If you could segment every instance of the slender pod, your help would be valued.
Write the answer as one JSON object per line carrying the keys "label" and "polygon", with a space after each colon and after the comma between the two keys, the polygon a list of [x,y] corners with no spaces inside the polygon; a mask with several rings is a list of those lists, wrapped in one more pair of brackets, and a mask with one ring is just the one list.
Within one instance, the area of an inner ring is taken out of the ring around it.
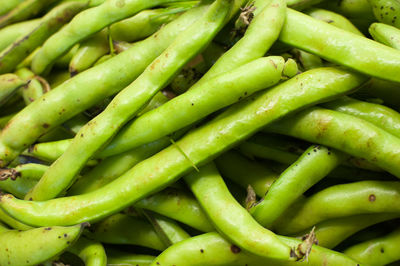
{"label": "slender pod", "polygon": [[269,126],[266,130],[268,131],[292,136],[312,142],[332,147],[359,158],[363,158],[375,165],[400,178],[400,139],[386,131],[364,120],[354,116],[338,112],[317,107],[313,107],[297,114],[289,118]]}
{"label": "slender pod", "polygon": [[11,25],[10,25],[2,29],[0,29],[0,51],[1,51],[11,44],[21,36],[28,34],[30,32],[40,24],[41,19],[35,19],[31,20],[25,21]]}
{"label": "slender pod", "polygon": [[32,69],[35,73],[40,74],[44,72],[47,68],[53,64],[55,60],[64,54],[73,46],[91,35],[112,24],[125,18],[132,16],[142,10],[147,9],[164,3],[180,1],[178,0],[155,0],[151,1],[141,0],[128,0],[124,1],[114,0],[108,0],[100,5],[89,9],[79,14],[68,24],[63,29],[59,31],[47,40],[33,60],[32,65]]}
{"label": "slender pod", "polygon": [[303,255],[298,253],[296,248],[287,245],[281,242],[273,232],[263,227],[254,220],[248,212],[231,195],[222,178],[219,174],[214,164],[211,163],[199,169],[199,172],[194,172],[184,178],[186,182],[198,200],[203,209],[218,231],[239,247],[250,252],[262,257],[286,260],[292,260],[301,259]]}
{"label": "slender pod", "polygon": [[[208,6],[207,5],[192,9],[161,29],[155,34],[142,42],[136,43],[133,47],[122,54],[115,56],[105,63],[92,68],[70,79],[48,93],[27,107],[16,116],[8,125],[6,130],[2,130],[0,138],[0,167],[4,167],[17,156],[20,152],[28,147],[37,140],[40,136],[107,97],[114,94],[125,87],[141,73],[176,37],[180,33],[195,21],[205,10]],[[135,68],[130,67],[132,62],[135,62]]]}
{"label": "slender pod", "polygon": [[400,29],[397,28],[383,23],[372,23],[369,28],[369,32],[374,39],[375,40],[386,45],[396,49],[400,51]]}
{"label": "slender pod", "polygon": [[138,164],[117,179],[103,187],[93,192],[81,195],[42,201],[26,201],[18,200],[10,195],[0,196],[0,208],[21,220],[30,224],[75,224],[80,221],[95,221],[117,212],[152,193],[160,190],[176,180],[197,165],[206,163],[275,120],[306,106],[327,101],[349,92],[365,81],[364,77],[337,68],[321,68],[305,72],[275,87],[244,100],[232,106],[213,120],[187,134],[176,143]]}
{"label": "slender pod", "polygon": [[[400,52],[394,49],[366,38],[338,28],[291,9],[288,9],[286,19],[279,38],[284,43],[317,55],[326,60],[345,66],[362,73],[378,78],[400,82],[400,77],[398,74],[400,71]],[[353,48],[358,46],[358,50]]]}
{"label": "slender pod", "polygon": [[387,24],[395,26],[396,28],[400,28],[400,20],[399,22],[400,14],[400,4],[398,1],[394,0],[369,0],[370,3],[375,17],[378,21]]}
{"label": "slender pod", "polygon": [[398,229],[385,236],[380,238],[374,239],[361,243],[355,245],[345,250],[344,253],[348,256],[362,263],[370,265],[386,265],[396,261],[400,260],[400,255],[398,249],[400,242],[400,230]]}
{"label": "slender pod", "polygon": [[41,20],[40,24],[29,33],[20,37],[14,42],[0,53],[0,73],[7,73],[13,71],[19,63],[23,61],[25,57],[35,50],[39,46],[50,36],[57,31],[75,15],[87,7],[87,3],[69,2],[58,6],[47,13]]}
{"label": "slender pod", "polygon": [[348,156],[336,150],[331,150],[325,147],[317,145],[313,145],[304,152],[297,161],[287,168],[271,186],[267,193],[262,200],[250,208],[250,212],[255,219],[262,225],[268,228],[270,228],[277,218],[279,218],[286,209],[295,202],[298,198],[312,186],[326,176],[331,171],[346,159]]}
{"label": "slender pod", "polygon": [[152,263],[155,258],[155,256],[148,255],[136,254],[129,253],[114,249],[108,248],[106,249],[107,259],[107,265],[112,266],[131,265],[144,266],[148,266]]}
{"label": "slender pod", "polygon": [[0,210],[0,221],[8,225],[9,227],[20,230],[27,230],[32,229],[32,227],[22,223],[15,219],[10,216],[1,209]]}
{"label": "slender pod", "polygon": [[25,231],[11,230],[0,234],[0,240],[2,247],[0,250],[0,261],[1,265],[36,265],[54,257],[55,256],[60,254],[73,244],[79,237],[86,224],[80,224],[69,227],[60,227],[56,226],[52,227],[45,227],[30,229]]}
{"label": "slender pod", "polygon": [[26,81],[18,77],[17,75],[13,74],[2,74],[4,75],[0,75],[0,106],[4,106],[5,103],[16,93],[19,88],[26,84]]}
{"label": "slender pod", "polygon": [[177,38],[161,55],[154,60],[138,78],[116,96],[112,100],[105,110],[90,121],[78,132],[71,144],[59,159],[51,165],[38,183],[26,197],[35,200],[44,200],[54,198],[69,187],[89,159],[107,143],[111,140],[124,124],[138,114],[140,110],[159,90],[163,89],[180,69],[207,45],[223,26],[232,6],[233,0],[216,0],[202,17],[181,34]]}
{"label": "slender pod", "polygon": [[158,250],[164,250],[166,246],[162,242],[154,230],[151,224],[142,219],[122,214],[115,214],[91,226],[89,232],[85,232],[85,235],[89,238],[103,243],[118,244],[125,244],[138,245],[151,248]]}
{"label": "slender pod", "polygon": [[352,183],[333,186],[325,189],[317,193],[306,199],[297,202],[284,212],[280,218],[275,222],[274,226],[279,234],[290,234],[297,233],[325,220],[359,214],[386,213],[394,213],[398,214],[400,211],[400,182],[386,181],[363,181]]}
{"label": "slender pod", "polygon": [[[380,214],[371,214],[357,215],[346,217],[328,220],[318,223],[315,227],[315,233],[318,240],[318,245],[327,248],[332,249],[334,248],[343,241],[352,235],[368,227],[379,223],[397,218],[400,216],[399,214],[385,213]],[[299,239],[306,234],[311,231],[308,229],[301,232],[303,233],[296,234]]]}
{"label": "slender pod", "polygon": [[103,246],[100,242],[96,242],[88,239],[84,237],[80,237],[78,241],[68,249],[68,251],[80,257],[85,264],[85,266],[107,266],[107,256],[105,250]]}

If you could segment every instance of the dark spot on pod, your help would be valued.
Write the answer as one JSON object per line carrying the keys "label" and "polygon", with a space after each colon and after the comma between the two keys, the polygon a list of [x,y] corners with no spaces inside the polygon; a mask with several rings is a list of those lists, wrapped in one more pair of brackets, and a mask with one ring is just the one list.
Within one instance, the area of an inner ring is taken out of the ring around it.
{"label": "dark spot on pod", "polygon": [[241,95],[238,99],[239,102],[242,98]]}
{"label": "dark spot on pod", "polygon": [[29,201],[32,201],[34,199],[31,197],[30,196]]}
{"label": "dark spot on pod", "polygon": [[155,263],[158,265],[160,265],[160,263],[158,262]]}
{"label": "dark spot on pod", "polygon": [[388,12],[385,12],[385,15],[388,15]]}
{"label": "dark spot on pod", "polygon": [[382,10],[384,7],[385,6],[381,6],[380,9]]}
{"label": "dark spot on pod", "polygon": [[59,240],[61,237],[62,236],[58,236]]}
{"label": "dark spot on pod", "polygon": [[26,263],[29,263],[29,260],[26,260]]}
{"label": "dark spot on pod", "polygon": [[310,155],[310,153],[307,153],[307,155]]}
{"label": "dark spot on pod", "polygon": [[70,244],[70,241],[67,241],[67,244]]}
{"label": "dark spot on pod", "polygon": [[202,249],[199,250],[201,251],[199,252],[204,253],[204,250]]}
{"label": "dark spot on pod", "polygon": [[332,153],[329,151],[328,154],[329,155]]}
{"label": "dark spot on pod", "polygon": [[247,95],[248,94],[247,90],[245,93],[244,91],[244,95]]}
{"label": "dark spot on pod", "polygon": [[44,229],[46,230],[51,230],[52,228],[51,227],[47,227],[47,228]]}
{"label": "dark spot on pod", "polygon": [[74,69],[70,69],[70,77],[73,77],[77,75],[78,73],[78,71]]}
{"label": "dark spot on pod", "polygon": [[82,132],[80,136],[83,137],[84,137],[84,134]]}
{"label": "dark spot on pod", "polygon": [[62,236],[64,236],[65,239],[68,235],[66,233]]}
{"label": "dark spot on pod", "polygon": [[384,253],[384,248],[381,248],[380,251],[382,253]]}
{"label": "dark spot on pod", "polygon": [[194,103],[191,103],[192,106],[194,106]]}
{"label": "dark spot on pod", "polygon": [[370,202],[374,202],[376,200],[376,196],[374,194],[370,194],[368,198],[368,199]]}
{"label": "dark spot on pod", "polygon": [[230,250],[231,248],[232,253],[236,254],[240,252],[241,250],[238,246],[234,245],[231,245]]}
{"label": "dark spot on pod", "polygon": [[395,11],[394,7],[391,6],[390,9],[393,11]]}
{"label": "dark spot on pod", "polygon": [[50,125],[46,123],[45,122],[42,126],[44,127],[42,128],[49,128]]}

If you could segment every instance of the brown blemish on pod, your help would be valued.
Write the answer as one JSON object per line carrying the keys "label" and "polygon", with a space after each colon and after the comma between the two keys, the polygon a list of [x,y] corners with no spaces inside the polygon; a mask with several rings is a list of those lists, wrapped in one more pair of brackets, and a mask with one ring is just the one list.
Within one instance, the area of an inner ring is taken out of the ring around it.
{"label": "brown blemish on pod", "polygon": [[368,199],[370,202],[374,202],[376,200],[376,196],[374,194],[370,194],[368,198]]}

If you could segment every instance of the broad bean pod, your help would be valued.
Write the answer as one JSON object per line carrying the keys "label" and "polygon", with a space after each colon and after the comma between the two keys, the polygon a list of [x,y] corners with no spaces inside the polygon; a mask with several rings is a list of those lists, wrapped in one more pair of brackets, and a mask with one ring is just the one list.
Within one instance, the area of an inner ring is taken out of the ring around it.
{"label": "broad bean pod", "polygon": [[9,227],[20,230],[27,230],[32,228],[32,227],[22,223],[15,219],[10,216],[2,210],[0,208],[0,221],[1,221],[9,226]]}
{"label": "broad bean pod", "polygon": [[285,234],[292,234],[297,233],[325,220],[359,214],[386,213],[399,213],[400,207],[399,201],[400,195],[400,183],[396,181],[362,181],[353,183],[338,185],[327,188],[317,193],[306,199],[297,202],[284,212],[280,218],[275,222],[274,227],[278,233]]}
{"label": "broad bean pod", "polygon": [[147,255],[133,254],[114,249],[107,248],[106,252],[107,256],[107,265],[114,266],[127,265],[148,266],[150,265],[155,258],[155,256]]}
{"label": "broad bean pod", "polygon": [[60,227],[56,226],[52,227],[44,227],[31,229],[24,231],[12,230],[4,232],[0,234],[0,240],[2,244],[2,248],[0,250],[0,261],[1,265],[35,265],[44,262],[61,253],[73,244],[74,241],[79,238],[85,225],[85,223],[68,227]]}
{"label": "broad bean pod", "polygon": [[81,221],[95,221],[119,211],[150,194],[160,190],[191,170],[194,165],[204,164],[213,159],[236,144],[267,125],[280,118],[299,109],[310,105],[327,101],[349,92],[362,83],[366,79],[356,74],[335,68],[321,68],[305,72],[273,88],[258,94],[232,106],[211,121],[187,134],[176,143],[138,164],[117,179],[103,187],[93,192],[81,195],[38,202],[17,200],[11,195],[0,196],[0,207],[12,216],[30,224],[75,224]]}
{"label": "broad bean pod", "polygon": [[20,68],[14,73],[17,75],[22,79],[26,81],[27,83],[26,85],[21,88],[20,93],[22,96],[26,105],[28,105],[37,99],[50,90],[50,85],[41,77],[37,76],[27,68]]}
{"label": "broad bean pod", "polygon": [[32,19],[34,20],[30,20],[10,25],[2,29],[0,29],[0,51],[1,51],[14,42],[19,37],[27,34],[35,28],[40,24],[40,19]]}
{"label": "broad bean pod", "polygon": [[199,172],[194,172],[184,177],[186,182],[194,194],[207,215],[220,233],[225,236],[236,245],[247,251],[263,257],[289,261],[301,259],[304,254],[299,253],[296,247],[288,246],[280,241],[274,233],[258,224],[251,216],[231,195],[222,178],[219,174],[214,164],[211,163],[199,169]]}
{"label": "broad bean pod", "polygon": [[103,246],[101,243],[90,240],[84,237],[80,237],[68,250],[70,252],[76,255],[81,258],[81,259],[85,264],[85,266],[107,266],[107,257]]}
{"label": "broad bean pod", "polygon": [[396,49],[400,51],[400,29],[396,28],[392,26],[381,23],[372,23],[369,28],[369,32],[374,39],[375,40],[386,45]]}
{"label": "broad bean pod", "polygon": [[[278,39],[284,43],[317,55],[326,60],[345,66],[362,73],[378,78],[400,82],[400,77],[397,73],[400,71],[400,52],[394,49],[366,38],[344,30],[335,27],[289,8],[287,11],[287,16],[280,35]],[[357,46],[359,49],[352,49]]]}
{"label": "broad bean pod", "polygon": [[[125,87],[141,73],[176,37],[180,33],[195,21],[205,10],[209,6],[205,5],[192,9],[161,29],[156,34],[141,42],[122,54],[115,56],[106,63],[93,67],[62,84],[45,95],[38,101],[36,101],[19,113],[8,125],[6,130],[2,130],[0,138],[0,167],[4,167],[18,155],[23,150],[33,143],[44,133],[57,126],[105,98],[114,94]],[[130,67],[130,62],[136,62],[135,68]]]}
{"label": "broad bean pod", "polygon": [[0,15],[3,15],[8,12],[14,8],[19,4],[25,0],[10,0],[3,3],[2,4],[0,8]]}
{"label": "broad bean pod", "polygon": [[279,125],[276,123],[268,127],[267,131],[293,136],[301,139],[335,148],[349,154],[359,158],[364,158],[371,163],[376,165],[394,175],[400,178],[400,169],[398,161],[400,160],[400,147],[400,139],[371,123],[357,117],[335,111],[317,107],[313,107],[297,114],[287,119],[280,121]]}
{"label": "broad bean pod", "polygon": [[331,150],[323,146],[313,145],[304,152],[297,161],[287,168],[272,185],[262,200],[250,208],[250,212],[255,219],[262,225],[265,227],[270,228],[277,218],[279,218],[285,210],[312,186],[323,178],[336,167],[345,160],[348,156],[336,150]]}
{"label": "broad bean pod", "polygon": [[320,57],[316,56],[312,54],[298,49],[294,49],[294,53],[297,60],[300,64],[303,70],[309,70],[314,68],[323,67],[323,63]]}
{"label": "broad bean pod", "polygon": [[73,46],[91,35],[112,24],[125,18],[132,16],[142,10],[157,6],[163,3],[183,1],[181,0],[155,0],[151,1],[139,0],[127,0],[122,2],[117,0],[106,0],[105,2],[98,6],[89,9],[77,15],[72,21],[46,41],[32,62],[32,69],[35,73],[40,74],[44,72],[48,67],[52,65],[55,60],[64,54]]}
{"label": "broad bean pod", "polygon": [[207,45],[223,26],[233,4],[233,0],[217,0],[210,7],[204,15],[175,39],[171,45],[158,57],[152,62],[138,78],[116,96],[113,99],[104,111],[93,119],[78,132],[71,144],[62,156],[50,166],[38,183],[26,197],[35,200],[44,200],[54,198],[69,187],[89,159],[107,143],[111,140],[124,124],[135,116],[145,104],[149,102],[155,94],[166,86],[174,75],[189,61]]}
{"label": "broad bean pod", "polygon": [[70,2],[58,6],[47,13],[41,20],[39,25],[26,35],[21,36],[14,42],[0,53],[0,73],[7,73],[13,71],[20,62],[22,62],[25,57],[32,52],[39,46],[50,36],[57,31],[75,15],[87,7],[87,3]]}
{"label": "broad bean pod", "polygon": [[2,106],[16,93],[19,88],[26,84],[26,81],[18,77],[17,75],[13,74],[2,74],[4,75],[0,75],[0,106]]}
{"label": "broad bean pod", "polygon": [[375,17],[377,20],[386,24],[392,25],[396,27],[396,28],[400,28],[400,23],[398,19],[400,16],[400,4],[398,1],[394,0],[369,0],[370,3]]}
{"label": "broad bean pod", "polygon": [[370,265],[385,265],[400,260],[400,256],[398,251],[398,247],[400,242],[400,230],[398,229],[385,236],[380,238],[374,239],[361,243],[355,245],[345,250],[344,253],[355,260]]}
{"label": "broad bean pod", "polygon": [[7,231],[12,230],[10,228],[1,222],[0,223],[0,234]]}

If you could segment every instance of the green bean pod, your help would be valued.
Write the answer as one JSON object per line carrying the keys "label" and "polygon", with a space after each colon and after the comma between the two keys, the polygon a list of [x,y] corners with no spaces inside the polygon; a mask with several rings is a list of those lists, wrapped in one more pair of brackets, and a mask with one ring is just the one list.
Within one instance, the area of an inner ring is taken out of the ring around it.
{"label": "green bean pod", "polygon": [[278,233],[287,234],[292,234],[297,233],[325,220],[359,214],[386,213],[399,213],[400,209],[399,198],[400,200],[400,183],[389,181],[363,181],[352,183],[333,186],[323,190],[304,200],[298,202],[285,211],[279,219],[275,222],[274,226]]}
{"label": "green bean pod", "polygon": [[400,21],[399,23],[398,19],[400,16],[400,4],[398,1],[394,0],[369,0],[370,3],[375,17],[378,21],[386,24],[395,26],[396,28],[400,28]]}
{"label": "green bean pod", "polygon": [[394,175],[400,178],[400,169],[399,165],[400,155],[399,151],[397,147],[400,147],[400,139],[386,131],[362,119],[346,114],[317,107],[313,107],[280,122],[269,126],[267,130],[273,132],[292,136],[312,142],[332,147],[359,158],[364,158],[369,162],[376,165]]}
{"label": "green bean pod", "polygon": [[15,219],[10,216],[1,209],[0,210],[0,221],[8,225],[9,227],[20,230],[27,230],[32,229],[32,227],[22,223]]}
{"label": "green bean pod", "polygon": [[3,116],[0,119],[0,129],[3,129],[6,125],[12,118],[13,117],[14,117],[16,113],[11,113],[11,114]]}
{"label": "green bean pod", "polygon": [[252,215],[259,223],[265,227],[270,228],[277,218],[305,192],[312,186],[326,176],[331,171],[346,159],[348,156],[338,151],[329,149],[323,146],[313,145],[303,153],[297,161],[286,169],[272,185],[263,199],[252,207],[249,211]]}
{"label": "green bean pod", "polygon": [[[263,257],[257,256],[241,249],[235,245],[229,242],[215,232],[196,236],[178,243],[168,248],[155,258],[151,265],[155,266],[178,265],[176,266],[184,265],[197,266],[208,265],[249,265],[247,266],[270,265],[279,266],[303,265],[317,266],[324,265],[331,266],[329,265],[357,266],[359,264],[350,258],[340,253],[314,245],[307,261],[299,261],[295,262],[274,260]],[[302,242],[293,238],[277,236],[280,240],[291,246],[298,245]]]}
{"label": "green bean pod", "polygon": [[85,232],[85,235],[89,238],[103,243],[116,244],[123,244],[138,245],[151,248],[158,250],[164,250],[166,247],[156,233],[151,225],[144,220],[126,215],[122,214],[116,214],[107,218],[102,221],[91,226],[89,232]]}
{"label": "green bean pod", "polygon": [[317,4],[323,1],[324,0],[287,0],[287,6],[294,9],[298,10],[302,10]]}
{"label": "green bean pod", "polygon": [[100,5],[89,9],[79,14],[65,27],[49,38],[44,44],[41,49],[32,61],[32,69],[35,73],[40,74],[44,72],[47,68],[51,66],[54,61],[68,51],[73,46],[91,35],[112,24],[125,18],[132,16],[142,10],[150,8],[164,3],[173,2],[178,2],[183,0],[155,0],[151,1],[135,0],[127,0],[122,2],[118,0],[108,0]]}
{"label": "green bean pod", "polygon": [[19,63],[23,61],[23,59],[32,52],[46,40],[50,36],[57,31],[75,15],[87,7],[88,4],[76,2],[69,2],[56,7],[42,18],[40,24],[29,33],[20,37],[12,44],[5,49],[0,54],[0,73],[7,73],[13,71]]}
{"label": "green bean pod", "polygon": [[14,74],[2,74],[4,75],[0,75],[0,106],[4,106],[4,105],[17,91],[20,87],[26,84],[26,81],[25,81]]}
{"label": "green bean pod", "polygon": [[317,8],[313,8],[304,13],[316,19],[323,21],[336,27],[347,31],[351,32],[360,36],[364,36],[347,18],[341,15],[331,11]]}
{"label": "green bean pod", "polygon": [[[141,42],[122,54],[115,56],[106,63],[93,67],[62,84],[45,95],[40,100],[33,103],[26,108],[17,115],[8,126],[6,130],[2,130],[0,138],[0,167],[4,167],[18,155],[23,150],[33,143],[42,135],[46,132],[92,106],[107,97],[114,94],[126,86],[140,74],[172,41],[180,33],[195,21],[205,10],[209,6],[200,6],[202,7],[192,9],[161,29],[156,34]],[[135,68],[130,67],[131,62],[136,62]]]}
{"label": "green bean pod", "polygon": [[383,129],[397,137],[400,138],[400,114],[397,112],[385,106],[378,104],[370,103],[361,101],[348,97],[344,97],[334,101],[322,104],[322,106],[326,108],[358,117],[367,121]]}
{"label": "green bean pod", "polygon": [[30,32],[40,24],[40,19],[32,19],[34,20],[30,20],[10,25],[2,29],[0,29],[0,51],[1,51],[11,44],[18,38],[21,36],[28,34]]}
{"label": "green bean pod", "polygon": [[374,39],[375,40],[386,45],[396,49],[400,51],[400,30],[392,26],[381,23],[372,23],[369,28],[369,32]]}
{"label": "green bean pod", "polygon": [[288,246],[281,242],[273,232],[263,227],[254,220],[248,212],[231,195],[222,178],[219,174],[214,164],[209,164],[199,169],[201,171],[190,174],[184,178],[186,182],[194,194],[207,215],[219,232],[241,248],[262,257],[285,260],[294,260],[301,259],[302,255],[298,253],[296,248]]}
{"label": "green bean pod", "polygon": [[108,142],[109,142],[123,125],[135,116],[146,103],[160,90],[166,86],[171,79],[184,65],[207,45],[223,26],[232,6],[233,0],[218,0],[212,4],[203,17],[193,24],[178,37],[158,58],[154,60],[138,78],[116,96],[102,113],[98,115],[79,131],[66,151],[57,161],[53,163],[30,193],[26,197],[35,200],[45,200],[54,198],[69,187],[89,159]]}
{"label": "green bean pod", "polygon": [[79,48],[72,58],[69,64],[69,71],[72,77],[79,73],[89,68],[101,57],[109,52],[109,46],[107,30],[105,29],[95,34],[80,44]]}
{"label": "green bean pod", "polygon": [[68,251],[80,257],[85,264],[85,266],[107,266],[107,257],[104,248],[101,243],[90,240],[84,237],[80,237],[78,241],[68,249]]}
{"label": "green bean pod", "polygon": [[345,250],[344,253],[350,257],[362,263],[370,265],[386,265],[396,261],[400,260],[400,256],[398,251],[398,247],[400,242],[400,230],[398,229],[385,236],[380,238],[374,239],[361,243],[355,245]]}
{"label": "green bean pod", "polygon": [[41,77],[37,76],[27,68],[20,68],[14,73],[17,75],[28,82],[20,91],[26,105],[28,105],[34,101],[42,96],[42,95],[50,90],[50,85]]}
{"label": "green bean pod", "polygon": [[107,260],[107,265],[112,266],[130,265],[143,266],[149,266],[155,258],[154,256],[148,255],[133,254],[113,249],[106,248]]}
{"label": "green bean pod", "polygon": [[[366,38],[344,30],[340,29],[291,9],[288,9],[286,20],[281,32],[279,39],[284,43],[317,55],[324,59],[350,68],[357,71],[371,76],[393,81],[400,82],[400,76],[396,74],[400,72],[400,52],[394,49]],[[353,48],[358,46],[358,50]]]}
{"label": "green bean pod", "polygon": [[7,231],[11,230],[11,229],[1,222],[0,223],[0,234]]}
{"label": "green bean pod", "polygon": [[322,67],[323,65],[321,58],[312,54],[301,50],[295,49],[294,50],[294,51],[296,58],[297,59],[304,70],[309,70],[315,68]]}
{"label": "green bean pod", "polygon": [[[385,214],[371,214],[357,215],[346,217],[328,220],[322,222],[315,225],[315,233],[318,240],[318,245],[326,248],[333,249],[340,243],[355,233],[375,224],[376,224],[399,217],[399,214],[383,213]],[[300,238],[311,231],[308,229],[299,234],[296,234],[298,238]]]}
{"label": "green bean pod", "polygon": [[3,3],[2,4],[0,8],[0,15],[3,15],[8,12],[14,8],[19,4],[25,0],[10,0]]}
{"label": "green bean pod", "polygon": [[12,230],[1,233],[0,238],[3,247],[0,250],[0,261],[1,265],[35,265],[44,262],[61,253],[73,244],[79,237],[83,229],[87,225],[83,224],[79,224],[71,227],[46,227],[36,228],[25,231]]}
{"label": "green bean pod", "polygon": [[95,191],[82,195],[55,199],[47,201],[26,201],[18,200],[9,195],[0,196],[0,207],[12,216],[30,224],[75,224],[80,221],[95,221],[117,212],[156,191],[160,190],[192,169],[193,165],[200,165],[206,163],[257,131],[276,120],[299,109],[314,104],[327,101],[349,92],[362,83],[366,79],[356,74],[334,68],[322,68],[305,72],[275,87],[244,100],[228,109],[213,120],[187,134],[176,143],[138,164],[114,181]]}

